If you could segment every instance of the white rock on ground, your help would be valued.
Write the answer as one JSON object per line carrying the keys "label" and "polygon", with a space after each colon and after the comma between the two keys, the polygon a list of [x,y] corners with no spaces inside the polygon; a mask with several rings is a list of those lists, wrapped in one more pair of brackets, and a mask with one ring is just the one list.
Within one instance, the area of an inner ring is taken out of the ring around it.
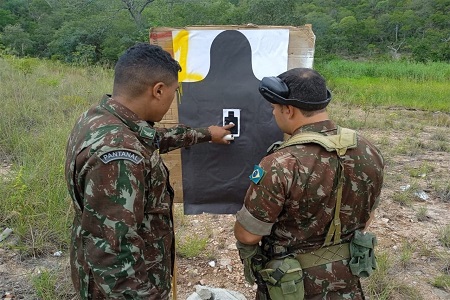
{"label": "white rock on ground", "polygon": [[187,300],[243,300],[247,300],[244,295],[238,292],[224,289],[217,288],[213,288],[208,286],[195,285],[196,291],[187,298]]}

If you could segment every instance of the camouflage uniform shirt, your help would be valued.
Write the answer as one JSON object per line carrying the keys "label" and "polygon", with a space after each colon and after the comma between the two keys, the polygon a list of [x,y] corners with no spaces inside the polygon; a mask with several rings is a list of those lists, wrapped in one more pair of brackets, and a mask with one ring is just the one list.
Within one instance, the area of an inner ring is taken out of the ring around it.
{"label": "camouflage uniform shirt", "polygon": [[[334,214],[336,202],[336,172],[339,164],[336,152],[327,152],[320,144],[310,143],[309,144],[295,145],[283,148],[263,158],[259,166],[265,171],[262,179],[256,184],[252,182],[247,192],[243,207],[237,214],[237,219],[243,227],[251,233],[263,236],[262,244],[273,249],[277,246],[290,252],[301,253],[311,252],[322,246]],[[343,159],[345,182],[344,180],[340,218],[342,225],[341,242],[349,242],[355,230],[364,228],[372,212],[378,204],[382,185],[384,162],[379,150],[358,133],[356,149],[348,149]],[[360,281],[351,275],[345,261],[341,261],[334,263],[305,269],[305,296],[320,295],[318,299],[326,298],[326,293],[340,290],[352,299],[358,299],[358,295],[351,292]],[[295,131],[294,135],[301,132],[319,132],[325,135],[337,134],[336,125],[328,120],[303,126]]]}
{"label": "camouflage uniform shirt", "polygon": [[172,214],[173,190],[169,182],[169,173],[159,154],[178,148],[212,140],[207,128],[195,129],[180,125],[170,129],[156,128],[147,122],[139,119],[137,115],[107,95],[98,105],[85,112],[78,120],[69,138],[66,153],[66,180],[75,210],[75,216],[72,231],[71,261],[72,279],[76,290],[83,299],[168,299],[170,291],[170,279],[172,268],[174,238]]}

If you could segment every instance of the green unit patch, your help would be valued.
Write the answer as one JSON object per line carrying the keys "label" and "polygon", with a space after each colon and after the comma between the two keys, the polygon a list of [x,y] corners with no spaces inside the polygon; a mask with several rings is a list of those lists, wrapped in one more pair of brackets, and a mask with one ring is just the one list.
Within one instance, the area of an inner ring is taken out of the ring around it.
{"label": "green unit patch", "polygon": [[258,165],[255,165],[254,170],[250,176],[249,175],[250,180],[256,184],[257,184],[261,181],[264,176],[266,172]]}
{"label": "green unit patch", "polygon": [[142,156],[131,151],[123,150],[112,150],[101,155],[100,158],[103,163],[106,164],[112,161],[117,160],[127,160],[131,161],[136,164],[138,164],[143,160]]}

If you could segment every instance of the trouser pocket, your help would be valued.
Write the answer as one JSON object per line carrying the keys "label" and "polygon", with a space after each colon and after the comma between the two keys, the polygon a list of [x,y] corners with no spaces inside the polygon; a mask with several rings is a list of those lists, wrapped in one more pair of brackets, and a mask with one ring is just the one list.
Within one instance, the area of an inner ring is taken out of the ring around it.
{"label": "trouser pocket", "polygon": [[281,259],[274,259],[267,262],[264,269],[260,271],[260,273],[267,286],[269,294],[271,299],[276,300],[282,299],[287,300],[300,300],[304,299],[304,293],[303,272],[299,261],[294,258],[289,256]]}

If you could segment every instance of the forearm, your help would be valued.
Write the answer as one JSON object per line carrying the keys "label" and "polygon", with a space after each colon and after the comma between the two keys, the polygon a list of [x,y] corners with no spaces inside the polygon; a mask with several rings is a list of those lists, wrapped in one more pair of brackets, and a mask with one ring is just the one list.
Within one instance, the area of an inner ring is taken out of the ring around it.
{"label": "forearm", "polygon": [[264,235],[270,234],[273,223],[267,223],[259,220],[252,216],[248,211],[244,205],[241,210],[237,212],[236,217],[236,221],[234,227],[234,234],[236,239],[240,242],[244,244],[249,245],[258,244],[261,240]]}
{"label": "forearm", "polygon": [[242,225],[238,222],[236,222],[234,228],[234,234],[236,239],[240,242],[247,245],[251,245],[258,244],[262,238],[262,236],[253,234],[248,231],[242,227]]}
{"label": "forearm", "polygon": [[375,217],[375,211],[372,211],[370,215],[369,220],[366,222],[364,230],[367,230],[370,225],[374,219]]}
{"label": "forearm", "polygon": [[211,134],[207,128],[191,128],[187,126],[181,124],[171,128],[156,128],[159,138],[159,148],[161,153],[165,153],[179,148],[191,146],[195,144],[200,143],[211,141]]}

